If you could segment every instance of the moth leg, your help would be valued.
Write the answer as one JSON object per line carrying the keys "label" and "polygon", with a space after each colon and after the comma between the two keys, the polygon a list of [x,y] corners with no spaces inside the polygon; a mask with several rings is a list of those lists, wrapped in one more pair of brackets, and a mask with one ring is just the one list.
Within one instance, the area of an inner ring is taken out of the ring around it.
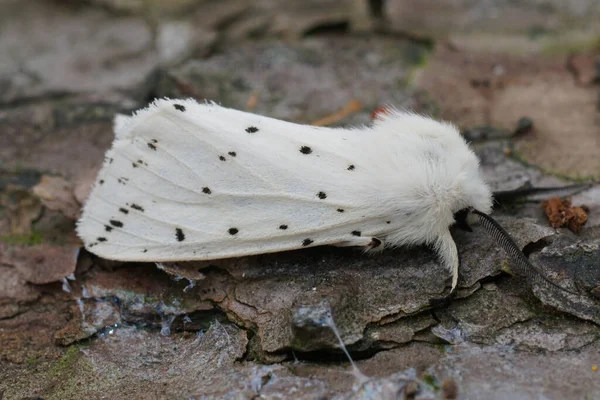
{"label": "moth leg", "polygon": [[383,248],[383,241],[377,238],[373,237],[356,237],[356,238],[335,244],[333,246],[340,247],[366,247],[370,249]]}
{"label": "moth leg", "polygon": [[456,288],[458,280],[459,258],[457,248],[454,240],[451,235],[449,229],[435,241],[434,246],[442,262],[452,273],[452,280],[451,293]]}

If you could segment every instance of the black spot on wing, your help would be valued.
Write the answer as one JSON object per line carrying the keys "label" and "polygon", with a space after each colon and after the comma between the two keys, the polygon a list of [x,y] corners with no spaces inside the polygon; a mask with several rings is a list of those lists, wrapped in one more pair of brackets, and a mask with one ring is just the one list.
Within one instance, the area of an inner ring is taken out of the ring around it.
{"label": "black spot on wing", "polygon": [[350,171],[355,170],[355,165],[352,164],[348,166],[349,167],[346,169]]}
{"label": "black spot on wing", "polygon": [[129,210],[128,210],[124,208],[119,208],[119,211],[124,214],[128,214]]}
{"label": "black spot on wing", "polygon": [[352,235],[357,236],[361,236],[361,231],[355,230],[351,232]]}
{"label": "black spot on wing", "polygon": [[137,168],[139,166],[134,162],[132,162],[132,166],[133,168]]}
{"label": "black spot on wing", "polygon": [[104,237],[99,237],[98,236],[97,241],[101,242],[105,242],[108,240]]}
{"label": "black spot on wing", "polygon": [[230,228],[228,231],[229,234],[231,235],[235,235],[240,231],[236,228]]}
{"label": "black spot on wing", "polygon": [[232,157],[236,157],[237,154],[235,153],[237,152],[231,151],[227,153]]}
{"label": "black spot on wing", "polygon": [[123,227],[123,223],[121,221],[112,219],[108,221],[112,226],[120,228]]}
{"label": "black spot on wing", "polygon": [[338,207],[337,212],[342,213],[346,210],[343,210],[345,209],[339,208]]}
{"label": "black spot on wing", "polygon": [[254,126],[250,126],[245,129],[246,132],[250,133],[254,133],[259,131],[259,129],[258,128]]}
{"label": "black spot on wing", "polygon": [[173,105],[176,110],[183,112],[187,111],[186,110],[185,106],[184,106],[180,104],[175,104]]}
{"label": "black spot on wing", "polygon": [[152,143],[148,142],[147,144],[149,148],[155,151],[157,150],[157,147]]}
{"label": "black spot on wing", "polygon": [[327,194],[325,192],[321,191],[318,194],[317,192],[317,197],[320,199],[325,199],[327,198]]}
{"label": "black spot on wing", "polygon": [[102,178],[99,182],[100,185],[103,185],[104,184],[104,180]]}
{"label": "black spot on wing", "polygon": [[211,189],[207,187],[203,187],[202,190],[203,193],[206,194],[210,194],[212,193]]}
{"label": "black spot on wing", "polygon": [[376,238],[371,238],[371,242],[367,245],[372,248],[376,248],[380,246],[382,244],[381,240],[380,240]]}
{"label": "black spot on wing", "polygon": [[302,245],[303,246],[308,246],[313,243],[315,242],[312,239],[308,238],[307,238],[303,240]]}
{"label": "black spot on wing", "polygon": [[145,249],[141,252],[145,253],[149,250]]}
{"label": "black spot on wing", "polygon": [[107,232],[111,232],[113,229],[111,226],[107,225],[105,225],[105,231]]}
{"label": "black spot on wing", "polygon": [[392,222],[390,221],[386,221],[386,224],[390,224]]}
{"label": "black spot on wing", "polygon": [[132,203],[130,207],[133,209],[138,210],[136,211],[144,212],[144,208],[135,203]]}
{"label": "black spot on wing", "polygon": [[185,236],[181,228],[176,228],[176,237],[177,241],[181,242],[182,241],[185,239]]}
{"label": "black spot on wing", "polygon": [[288,225],[284,224],[283,224],[279,226],[279,229],[284,230],[288,229]]}
{"label": "black spot on wing", "polygon": [[220,157],[219,155],[219,159],[222,161],[226,161],[226,158],[225,157],[221,155]]}
{"label": "black spot on wing", "polygon": [[303,154],[305,154],[307,155],[312,153],[312,149],[308,146],[301,146],[299,151]]}

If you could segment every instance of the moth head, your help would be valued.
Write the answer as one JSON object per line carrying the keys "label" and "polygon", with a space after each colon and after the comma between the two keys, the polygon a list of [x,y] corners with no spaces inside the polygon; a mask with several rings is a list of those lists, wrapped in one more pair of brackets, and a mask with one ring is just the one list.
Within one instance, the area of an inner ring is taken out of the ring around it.
{"label": "moth head", "polygon": [[492,206],[492,193],[489,187],[485,181],[480,170],[478,161],[473,154],[473,159],[470,166],[464,169],[463,177],[460,181],[462,197],[457,203],[454,210],[455,213],[466,208],[475,209],[487,214],[491,212]]}
{"label": "moth head", "polygon": [[454,213],[454,222],[455,220],[454,226],[460,229],[466,231],[471,232],[473,231],[469,224],[468,220],[469,214],[473,209],[471,207],[467,207],[460,210]]}

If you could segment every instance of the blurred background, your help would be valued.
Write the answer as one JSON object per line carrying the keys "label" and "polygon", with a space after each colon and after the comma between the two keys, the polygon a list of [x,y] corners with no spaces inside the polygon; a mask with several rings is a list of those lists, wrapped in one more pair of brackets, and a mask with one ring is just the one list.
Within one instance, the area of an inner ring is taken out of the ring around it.
{"label": "blurred background", "polygon": [[[593,154],[598,147],[598,49],[600,45],[600,4],[593,0],[309,0],[305,1],[243,0],[92,0],[88,1],[6,0],[0,1],[0,104],[12,106],[40,99],[61,99],[61,105],[81,95],[99,104],[94,116],[86,110],[87,118],[104,119],[103,109],[130,111],[158,96],[208,98],[228,106],[296,121],[329,124],[368,123],[372,111],[385,104],[408,107],[433,116],[448,119],[465,129],[477,126],[492,126],[513,131],[521,117],[527,117],[544,136],[526,137],[516,146],[525,159],[561,175],[582,178],[599,175],[600,159]],[[33,145],[47,146],[40,137],[13,137],[11,129],[14,119],[5,117],[0,152],[4,165],[49,166],[22,153],[36,153]],[[39,110],[24,120],[34,130],[50,128]],[[77,114],[77,107],[55,112],[54,125]],[[103,147],[86,150],[84,160],[97,162]],[[83,152],[77,145],[72,150],[61,148],[77,160]],[[62,165],[61,172],[77,173]]]}

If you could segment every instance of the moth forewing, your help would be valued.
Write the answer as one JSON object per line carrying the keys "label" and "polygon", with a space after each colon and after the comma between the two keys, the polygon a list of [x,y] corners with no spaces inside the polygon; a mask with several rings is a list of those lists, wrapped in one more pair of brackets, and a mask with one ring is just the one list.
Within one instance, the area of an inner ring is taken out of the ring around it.
{"label": "moth forewing", "polygon": [[326,128],[301,125],[222,107],[212,103],[200,104],[192,100],[174,100],[162,99],[130,117],[119,116],[115,120],[116,136],[78,223],[78,232],[88,250],[104,258],[129,261],[170,261],[219,259],[326,245],[373,247],[432,244],[452,275],[452,289],[456,288],[458,277],[458,254],[448,227],[454,223],[453,214],[468,206],[488,212],[491,205],[491,194],[480,173],[477,159],[455,127],[416,114],[392,109],[373,125],[356,128]]}

